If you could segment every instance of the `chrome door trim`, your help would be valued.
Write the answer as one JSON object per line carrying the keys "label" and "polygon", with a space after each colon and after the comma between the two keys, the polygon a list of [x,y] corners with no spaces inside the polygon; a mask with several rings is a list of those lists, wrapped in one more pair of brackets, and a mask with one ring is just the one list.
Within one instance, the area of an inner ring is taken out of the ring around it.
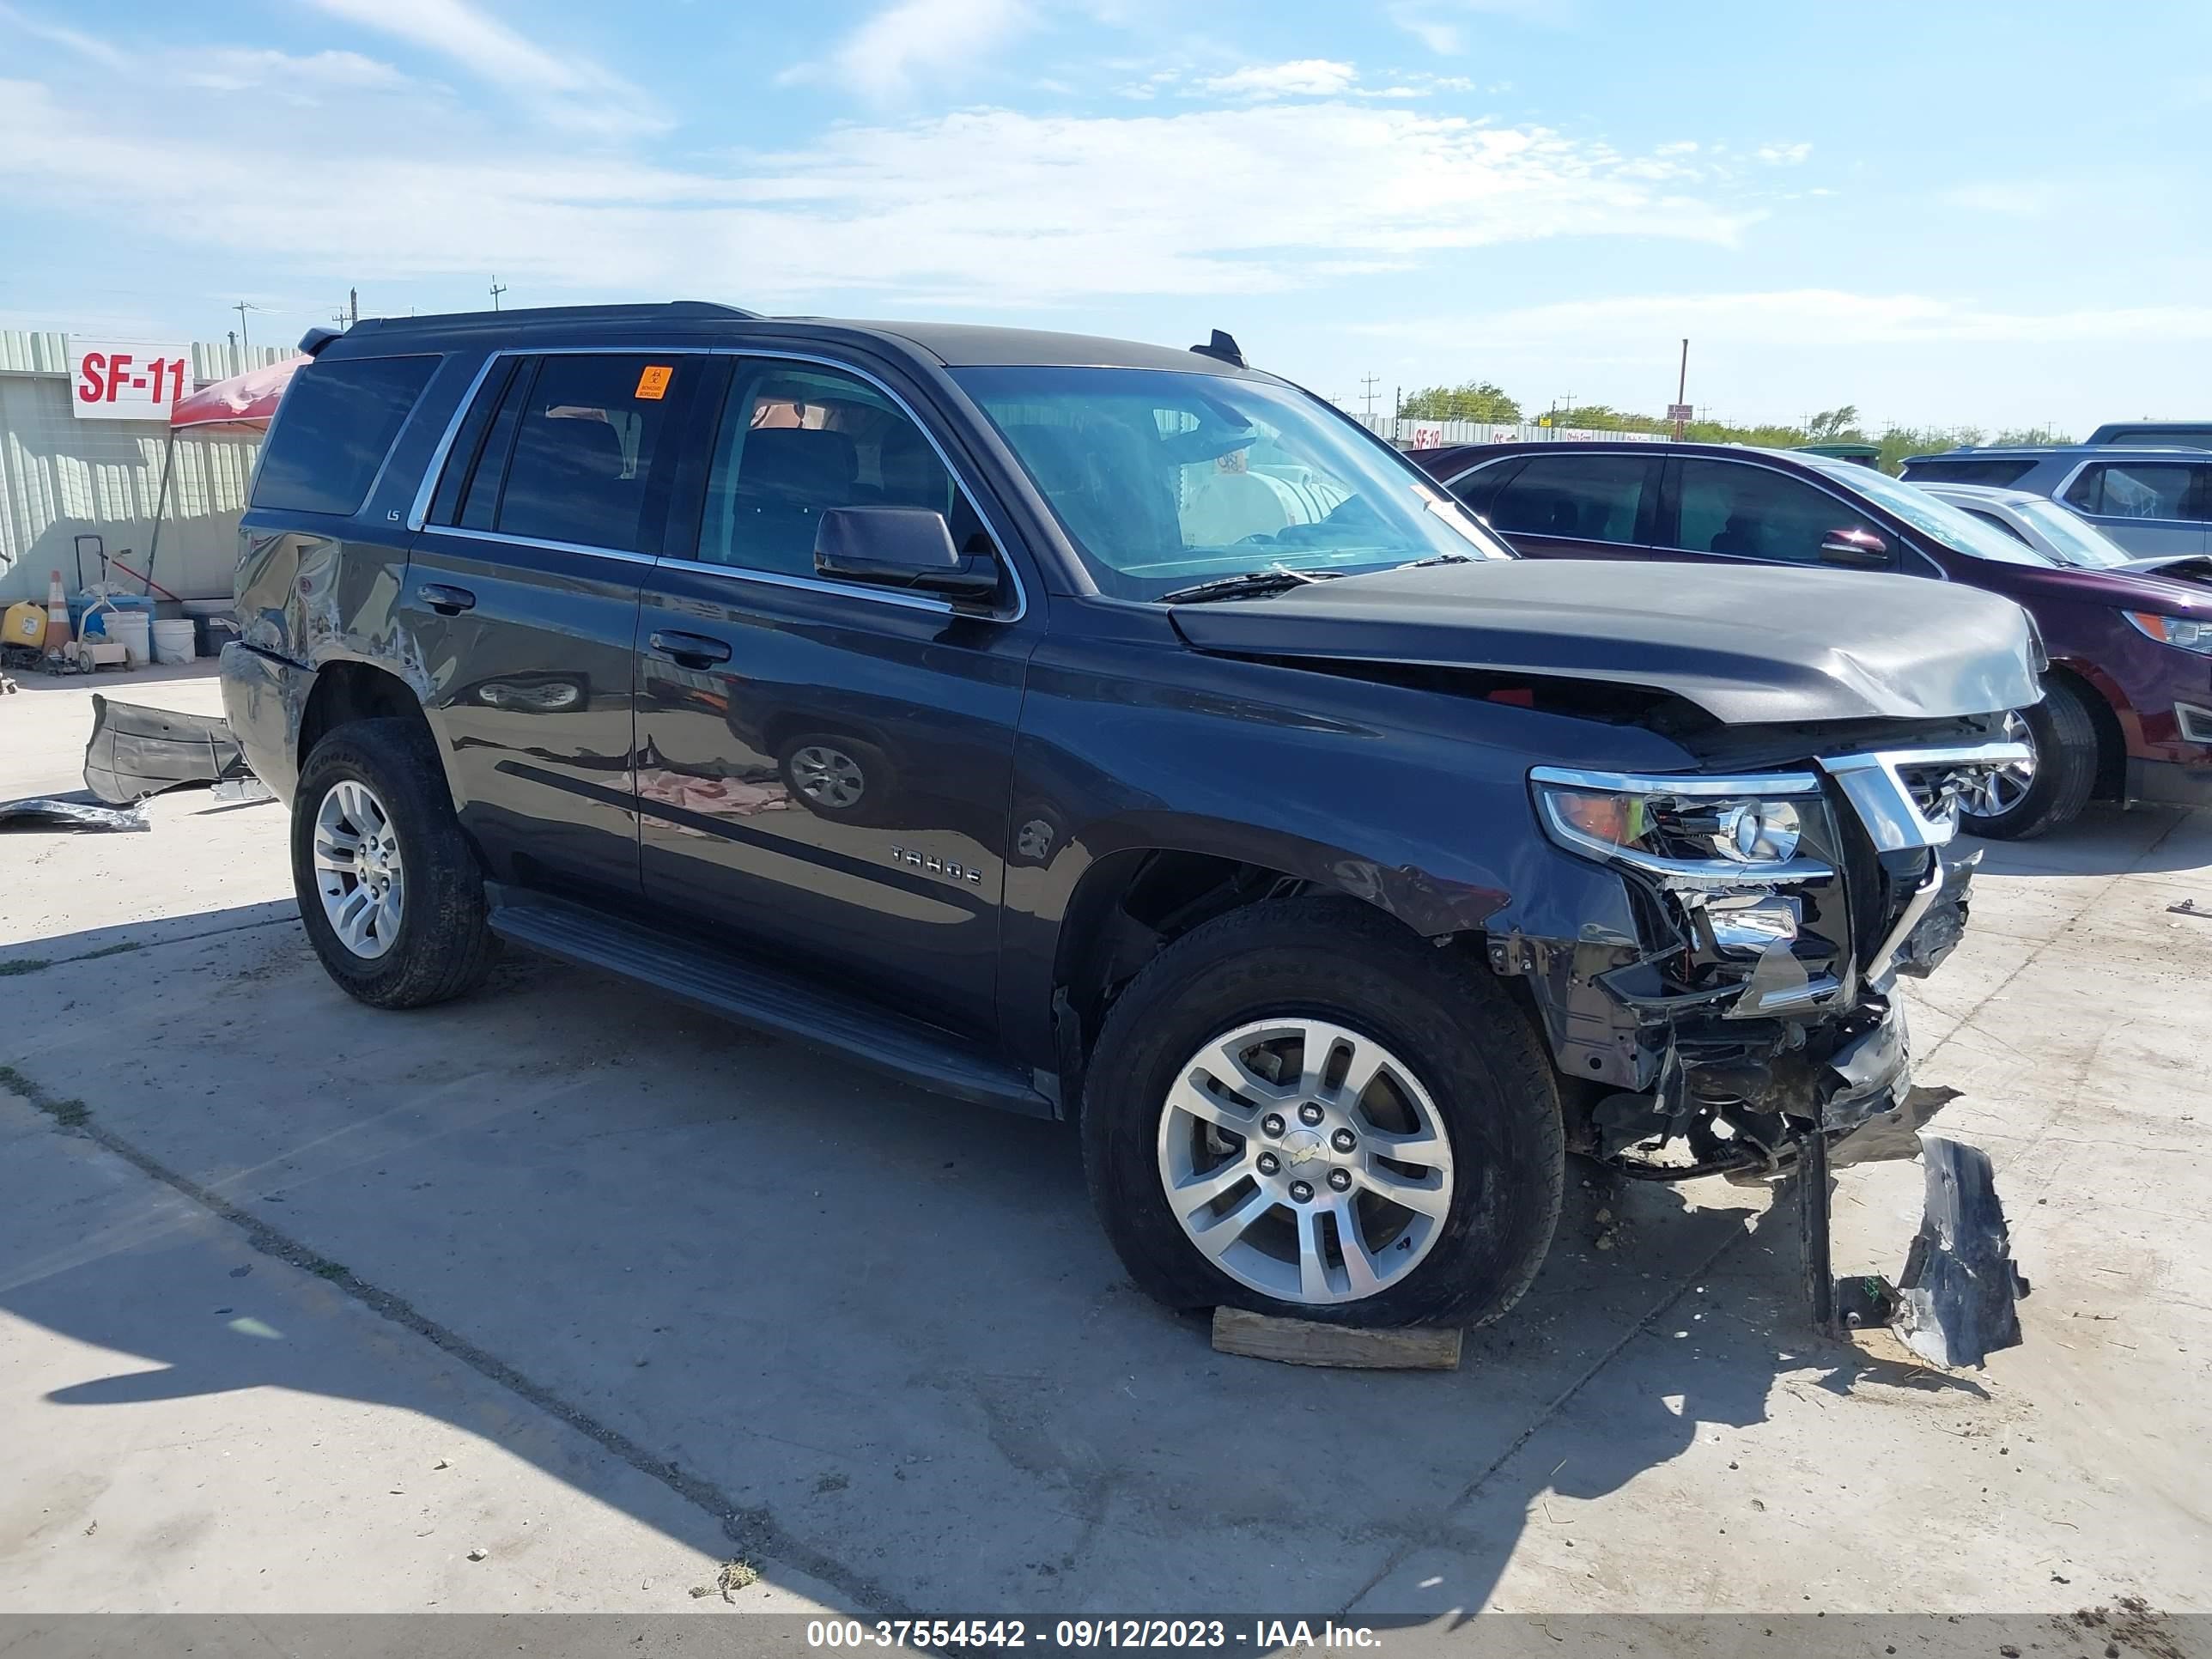
{"label": "chrome door trim", "polygon": [[[1019,622],[1028,612],[1026,586],[1010,550],[1012,541],[972,483],[907,399],[872,372],[846,360],[818,354],[756,346],[660,345],[627,343],[538,348],[507,347],[489,352],[461,397],[426,467],[407,520],[409,529],[585,554],[699,570],[795,590],[854,597],[911,608],[1009,623]],[[935,597],[749,569],[700,560],[649,556],[628,550],[426,524],[428,509],[463,422],[495,367],[501,359],[572,355],[732,357],[798,362],[834,369],[866,383],[894,404],[922,435],[994,538],[1000,560],[1015,587],[1015,604],[1010,611],[963,610]]]}

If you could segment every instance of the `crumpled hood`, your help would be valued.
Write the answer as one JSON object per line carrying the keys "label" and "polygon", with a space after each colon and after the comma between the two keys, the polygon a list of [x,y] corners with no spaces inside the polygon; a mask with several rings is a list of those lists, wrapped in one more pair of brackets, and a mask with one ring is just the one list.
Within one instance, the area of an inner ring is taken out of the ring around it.
{"label": "crumpled hood", "polygon": [[1270,598],[1176,605],[1170,611],[1181,635],[1199,650],[1253,657],[1410,663],[1634,685],[1675,693],[1727,724],[1867,719],[1951,718],[2018,708],[2039,701],[2042,651],[2026,612],[2011,601],[1942,580],[1857,573],[1637,562],[1512,559],[1394,570],[1310,584]]}

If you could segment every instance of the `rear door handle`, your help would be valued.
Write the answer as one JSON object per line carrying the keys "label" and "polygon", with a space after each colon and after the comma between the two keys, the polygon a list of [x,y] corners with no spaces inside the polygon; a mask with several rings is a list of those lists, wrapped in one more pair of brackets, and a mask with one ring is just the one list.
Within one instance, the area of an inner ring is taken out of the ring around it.
{"label": "rear door handle", "polygon": [[472,609],[476,602],[475,595],[466,589],[442,584],[427,583],[418,586],[417,597],[419,600],[441,615],[454,616]]}
{"label": "rear door handle", "polygon": [[650,651],[688,668],[702,669],[730,659],[732,649],[726,641],[683,631],[656,631],[649,636]]}

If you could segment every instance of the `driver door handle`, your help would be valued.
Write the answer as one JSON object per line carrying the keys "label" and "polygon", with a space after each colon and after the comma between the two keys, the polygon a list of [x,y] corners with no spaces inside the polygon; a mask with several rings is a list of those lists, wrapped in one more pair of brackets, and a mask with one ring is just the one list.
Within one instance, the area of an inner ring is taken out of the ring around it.
{"label": "driver door handle", "polygon": [[666,658],[686,668],[702,669],[731,659],[732,647],[726,641],[692,633],[678,631],[654,631],[649,637],[649,648],[653,654]]}

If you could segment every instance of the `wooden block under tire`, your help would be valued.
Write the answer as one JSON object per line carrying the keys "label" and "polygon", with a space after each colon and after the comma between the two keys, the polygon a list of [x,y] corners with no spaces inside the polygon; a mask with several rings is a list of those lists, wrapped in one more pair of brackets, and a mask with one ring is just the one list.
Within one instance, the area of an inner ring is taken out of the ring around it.
{"label": "wooden block under tire", "polygon": [[1217,1307],[1212,1323],[1212,1346],[1218,1352],[1297,1364],[1353,1369],[1393,1369],[1457,1370],[1460,1361],[1463,1333],[1457,1328],[1417,1327],[1392,1329],[1364,1329],[1273,1316],[1229,1307]]}

